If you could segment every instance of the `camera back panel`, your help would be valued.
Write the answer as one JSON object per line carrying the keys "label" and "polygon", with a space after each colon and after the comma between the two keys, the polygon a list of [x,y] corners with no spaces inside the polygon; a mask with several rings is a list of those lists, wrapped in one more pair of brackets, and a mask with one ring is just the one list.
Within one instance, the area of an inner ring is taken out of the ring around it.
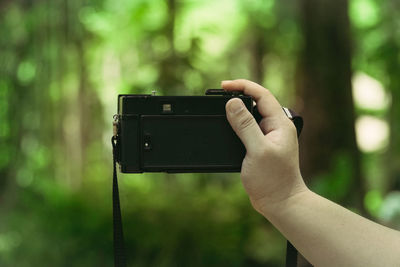
{"label": "camera back panel", "polygon": [[[226,118],[225,105],[228,100],[234,96],[229,95],[217,96],[163,96],[141,95],[119,95],[119,124],[118,159],[122,172],[130,173],[153,172],[239,172],[246,152],[245,147],[232,129]],[[253,104],[252,98],[248,96],[235,96],[242,99],[248,109],[252,112]]]}

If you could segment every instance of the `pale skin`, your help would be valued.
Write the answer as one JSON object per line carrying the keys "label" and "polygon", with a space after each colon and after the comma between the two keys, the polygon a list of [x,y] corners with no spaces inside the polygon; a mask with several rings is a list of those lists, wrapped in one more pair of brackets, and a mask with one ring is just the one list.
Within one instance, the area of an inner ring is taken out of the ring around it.
{"label": "pale skin", "polygon": [[299,167],[298,144],[295,127],[282,110],[281,106],[274,96],[265,88],[251,81],[241,79],[221,82],[222,88],[228,91],[243,91],[244,94],[252,96],[255,100],[259,111],[263,118],[258,124],[239,98],[230,99],[226,105],[227,119],[245,146],[247,152],[242,164],[241,179],[245,189],[254,208],[267,219],[287,238],[308,261],[315,266],[327,267],[332,266],[351,267],[364,266],[400,266],[400,232],[381,225],[360,216],[324,198],[309,190],[303,180]]}

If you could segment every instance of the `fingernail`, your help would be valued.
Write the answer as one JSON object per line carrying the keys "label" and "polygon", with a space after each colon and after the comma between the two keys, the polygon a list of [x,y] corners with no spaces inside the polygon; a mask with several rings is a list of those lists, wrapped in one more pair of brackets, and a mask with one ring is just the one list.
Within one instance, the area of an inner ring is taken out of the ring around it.
{"label": "fingernail", "polygon": [[236,98],[233,100],[232,100],[229,106],[229,111],[234,114],[236,114],[241,111],[244,107],[243,103],[240,99]]}
{"label": "fingernail", "polygon": [[232,80],[225,80],[221,81],[221,86],[223,86],[223,84],[228,82],[232,82]]}

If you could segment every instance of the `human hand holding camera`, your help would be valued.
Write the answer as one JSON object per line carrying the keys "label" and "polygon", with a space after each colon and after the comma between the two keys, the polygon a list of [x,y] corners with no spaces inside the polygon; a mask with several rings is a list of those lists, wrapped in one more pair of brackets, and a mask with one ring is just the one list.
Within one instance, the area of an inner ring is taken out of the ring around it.
{"label": "human hand holding camera", "polygon": [[302,178],[299,167],[298,145],[296,131],[292,122],[287,118],[278,102],[268,90],[253,82],[246,80],[236,80],[232,81],[223,81],[220,86],[228,91],[242,91],[246,95],[252,96],[256,101],[258,111],[263,118],[258,124],[253,116],[243,105],[241,100],[236,98],[230,99],[226,104],[226,115],[231,126],[246,147],[246,154],[242,164],[241,177],[244,187],[248,194],[253,207],[264,216],[315,266],[399,266],[400,258],[398,251],[400,244],[400,232],[378,224],[360,216],[316,194],[307,188]]}
{"label": "human hand holding camera", "polygon": [[285,114],[280,105],[273,95],[265,88],[251,81],[240,79],[241,80],[225,81],[221,83],[222,88],[228,91],[242,91],[246,95],[252,96],[257,104],[257,108],[262,118],[259,124],[256,121],[253,116],[245,107],[240,99],[234,98],[227,102],[226,107],[227,118],[233,129],[239,137],[245,146],[247,152],[242,164],[241,177],[243,184],[253,206],[256,210],[266,216],[279,204],[296,195],[308,191],[302,179],[299,167],[298,144],[295,126]]}

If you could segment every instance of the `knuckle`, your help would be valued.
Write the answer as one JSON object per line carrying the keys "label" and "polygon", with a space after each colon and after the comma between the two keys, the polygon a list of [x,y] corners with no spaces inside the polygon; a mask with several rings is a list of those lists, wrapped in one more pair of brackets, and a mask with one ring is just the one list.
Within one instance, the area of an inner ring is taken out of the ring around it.
{"label": "knuckle", "polygon": [[238,121],[238,125],[240,129],[247,129],[253,126],[255,122],[254,118],[249,114],[244,113],[245,110],[244,110],[240,113],[242,113]]}

